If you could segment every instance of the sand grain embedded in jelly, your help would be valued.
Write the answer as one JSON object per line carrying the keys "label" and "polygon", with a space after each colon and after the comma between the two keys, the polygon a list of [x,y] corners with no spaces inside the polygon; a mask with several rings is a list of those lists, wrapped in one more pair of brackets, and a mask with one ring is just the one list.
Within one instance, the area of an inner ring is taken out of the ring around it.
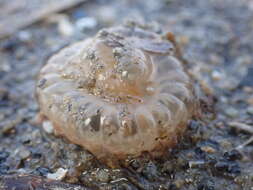
{"label": "sand grain embedded in jelly", "polygon": [[147,152],[154,156],[159,156],[167,149],[175,145],[178,139],[185,129],[188,121],[196,111],[198,102],[194,94],[194,90],[190,79],[175,52],[175,44],[148,28],[137,24],[115,27],[101,30],[95,36],[76,43],[65,48],[51,57],[47,63],[40,71],[37,89],[37,94],[41,112],[44,117],[51,121],[56,132],[73,142],[82,146],[91,152],[100,159],[110,159],[119,160],[131,156],[135,157]]}

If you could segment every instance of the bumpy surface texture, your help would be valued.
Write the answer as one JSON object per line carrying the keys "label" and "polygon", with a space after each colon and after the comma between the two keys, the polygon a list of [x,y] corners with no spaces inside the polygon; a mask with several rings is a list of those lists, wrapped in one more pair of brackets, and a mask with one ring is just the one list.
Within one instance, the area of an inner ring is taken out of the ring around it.
{"label": "bumpy surface texture", "polygon": [[77,43],[65,48],[49,59],[48,63],[41,69],[37,86],[37,94],[42,116],[51,121],[57,134],[64,136],[72,142],[81,145],[101,159],[123,159],[129,156],[139,156],[145,151],[154,156],[161,155],[166,149],[176,144],[178,138],[185,129],[187,122],[193,115],[196,108],[197,102],[191,82],[177,56],[175,44],[157,33],[147,26],[133,23],[126,25],[102,30],[94,37]]}

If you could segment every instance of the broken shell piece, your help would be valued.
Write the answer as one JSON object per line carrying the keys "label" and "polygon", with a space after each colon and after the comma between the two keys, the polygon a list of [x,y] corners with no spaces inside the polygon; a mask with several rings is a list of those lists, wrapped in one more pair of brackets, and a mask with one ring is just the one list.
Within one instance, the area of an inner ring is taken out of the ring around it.
{"label": "broken shell piece", "polygon": [[142,28],[137,25],[122,26],[101,30],[95,37],[84,40],[65,48],[53,56],[40,71],[37,89],[38,100],[42,115],[52,122],[55,132],[64,136],[72,142],[80,145],[86,148],[100,159],[109,161],[124,159],[129,156],[136,157],[147,151],[154,156],[159,156],[177,143],[177,139],[184,131],[188,121],[197,111],[198,100],[195,96],[191,81],[175,52],[174,44],[169,40],[148,29]]}
{"label": "broken shell piece", "polygon": [[42,126],[45,131],[46,132],[50,134],[54,133],[53,132],[53,126],[51,122],[47,120],[45,120],[44,122],[43,120]]}
{"label": "broken shell piece", "polygon": [[56,172],[54,173],[48,173],[47,176],[48,179],[57,180],[61,180],[65,178],[68,171],[67,169],[62,168],[58,168]]}

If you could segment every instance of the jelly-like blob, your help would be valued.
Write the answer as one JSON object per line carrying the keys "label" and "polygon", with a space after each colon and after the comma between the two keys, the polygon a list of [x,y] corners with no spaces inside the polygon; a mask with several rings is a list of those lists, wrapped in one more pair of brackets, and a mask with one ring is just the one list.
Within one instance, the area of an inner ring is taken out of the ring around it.
{"label": "jelly-like blob", "polygon": [[159,156],[169,148],[176,144],[178,138],[185,129],[188,121],[193,115],[197,108],[198,101],[194,95],[194,91],[190,80],[175,52],[175,44],[149,29],[135,25],[115,27],[101,30],[96,36],[77,43],[65,48],[50,58],[48,62],[40,71],[37,89],[37,95],[41,113],[46,118],[51,121],[57,134],[64,136],[72,142],[84,147],[100,159],[109,161],[123,159],[129,156],[135,157],[147,152],[154,156]]}

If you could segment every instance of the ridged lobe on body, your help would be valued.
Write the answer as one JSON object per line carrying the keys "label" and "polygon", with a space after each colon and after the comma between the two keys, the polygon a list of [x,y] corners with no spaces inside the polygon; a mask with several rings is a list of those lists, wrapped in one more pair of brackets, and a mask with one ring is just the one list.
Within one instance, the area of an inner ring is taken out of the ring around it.
{"label": "ridged lobe on body", "polygon": [[65,48],[51,58],[41,70],[38,83],[37,92],[38,99],[42,114],[52,122],[56,132],[64,136],[74,143],[81,145],[93,153],[99,158],[116,159],[123,159],[129,156],[139,156],[144,152],[148,152],[155,156],[163,153],[165,149],[177,143],[177,139],[184,130],[188,120],[193,116],[197,103],[189,77],[185,72],[179,60],[175,55],[173,45],[170,41],[162,39],[160,35],[135,25],[111,28],[102,30],[94,37],[77,43]]}

